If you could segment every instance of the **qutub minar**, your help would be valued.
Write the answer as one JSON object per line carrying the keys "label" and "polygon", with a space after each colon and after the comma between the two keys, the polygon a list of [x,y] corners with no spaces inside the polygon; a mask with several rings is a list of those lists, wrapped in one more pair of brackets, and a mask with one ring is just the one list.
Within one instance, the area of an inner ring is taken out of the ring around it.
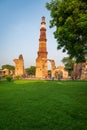
{"label": "qutub minar", "polygon": [[48,76],[48,72],[47,59],[47,54],[48,54],[46,46],[46,40],[47,42],[46,35],[46,26],[45,17],[42,17],[41,25],[40,32],[39,46],[38,53],[37,51],[38,56],[36,60],[36,78],[44,78]]}
{"label": "qutub minar", "polygon": [[42,18],[40,30],[39,46],[38,53],[37,51],[38,57],[36,59],[36,73],[35,77],[38,78],[43,78],[41,79],[49,77],[48,76],[48,60],[50,62],[51,66],[51,77],[55,77],[56,72],[58,77],[58,72],[60,75],[61,73],[63,78],[68,78],[68,73],[65,71],[63,66],[59,66],[59,68],[56,68],[55,63],[56,62],[52,59],[48,59],[47,55],[48,55],[47,49],[46,46],[47,39],[46,38],[46,26],[45,17],[43,16]]}

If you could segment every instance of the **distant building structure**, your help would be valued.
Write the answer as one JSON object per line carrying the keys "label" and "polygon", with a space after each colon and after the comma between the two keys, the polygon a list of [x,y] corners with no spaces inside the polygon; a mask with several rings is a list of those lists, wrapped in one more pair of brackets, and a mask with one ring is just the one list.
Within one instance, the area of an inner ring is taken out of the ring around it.
{"label": "distant building structure", "polygon": [[10,75],[11,71],[8,69],[6,68],[2,70],[5,76],[6,75]]}
{"label": "distant building structure", "polygon": [[4,72],[2,72],[4,71],[0,69],[0,77],[1,77],[5,76]]}
{"label": "distant building structure", "polygon": [[0,77],[4,77],[6,75],[13,75],[14,73],[14,71],[12,70],[10,70],[6,68],[2,70],[0,70]]}

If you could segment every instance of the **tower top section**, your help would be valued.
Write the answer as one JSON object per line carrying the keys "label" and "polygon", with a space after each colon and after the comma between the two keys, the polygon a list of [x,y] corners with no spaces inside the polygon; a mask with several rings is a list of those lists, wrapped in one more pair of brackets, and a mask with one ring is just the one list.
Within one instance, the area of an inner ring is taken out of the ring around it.
{"label": "tower top section", "polygon": [[45,17],[43,15],[41,23],[41,28],[46,28],[46,26]]}
{"label": "tower top section", "polygon": [[24,59],[23,58],[22,54],[20,54],[19,57],[20,60]]}
{"label": "tower top section", "polygon": [[45,41],[46,43],[46,26],[45,17],[43,15],[41,22],[40,34],[40,38],[39,41]]}

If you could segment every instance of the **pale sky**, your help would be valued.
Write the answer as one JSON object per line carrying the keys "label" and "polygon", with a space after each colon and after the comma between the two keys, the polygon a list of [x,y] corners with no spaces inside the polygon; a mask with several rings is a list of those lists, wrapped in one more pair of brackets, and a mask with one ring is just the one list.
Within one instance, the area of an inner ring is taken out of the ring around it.
{"label": "pale sky", "polygon": [[46,21],[46,26],[47,32],[46,30],[47,43],[48,59],[54,59],[55,61],[56,66],[62,65],[62,61],[61,63],[62,58],[68,56],[60,50],[57,50],[57,43],[55,38],[54,40],[54,36],[53,33],[55,29],[50,29],[49,26],[49,20],[51,19],[50,14],[50,13],[46,8],[45,6],[46,2],[50,2],[50,0],[0,0],[0,67],[5,64],[15,65],[13,61],[13,59],[18,58],[20,54],[22,54],[24,59],[24,64],[25,68],[32,66],[35,66],[36,64],[37,53],[39,44],[40,29],[41,21],[42,16],[44,16]]}

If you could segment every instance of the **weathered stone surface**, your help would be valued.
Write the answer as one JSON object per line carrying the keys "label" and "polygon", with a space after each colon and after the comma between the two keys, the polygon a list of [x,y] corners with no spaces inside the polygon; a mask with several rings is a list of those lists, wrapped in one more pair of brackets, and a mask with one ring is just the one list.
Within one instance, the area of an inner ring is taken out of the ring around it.
{"label": "weathered stone surface", "polygon": [[23,57],[22,55],[19,55],[19,59],[15,59],[13,60],[15,64],[15,76],[21,76],[25,74],[24,66],[24,62]]}
{"label": "weathered stone surface", "polygon": [[2,70],[0,70],[0,77],[7,75],[14,75],[14,71],[12,70],[10,70],[6,68]]}
{"label": "weathered stone surface", "polygon": [[74,64],[73,73],[73,78],[76,79],[87,80],[87,61],[84,63],[82,63]]}
{"label": "weathered stone surface", "polygon": [[55,65],[55,61],[51,59],[48,59],[48,60],[51,64],[51,77],[54,78],[55,76],[55,72],[56,66]]}
{"label": "weathered stone surface", "polygon": [[82,64],[82,71],[81,76],[81,80],[87,80],[87,60],[86,62]]}
{"label": "weathered stone surface", "polygon": [[58,66],[55,70],[55,76],[56,78],[67,79],[69,78],[68,73],[69,72],[64,69],[64,66]]}
{"label": "weathered stone surface", "polygon": [[46,47],[46,40],[47,42],[46,37],[46,28],[45,17],[42,17],[42,19],[40,31],[39,47],[38,54],[37,52],[38,56],[36,60],[36,78],[44,78],[48,76],[48,70],[47,59],[47,55],[48,53]]}
{"label": "weathered stone surface", "polygon": [[77,63],[79,64],[74,64],[73,73],[73,79],[80,79],[82,70],[82,63]]}

